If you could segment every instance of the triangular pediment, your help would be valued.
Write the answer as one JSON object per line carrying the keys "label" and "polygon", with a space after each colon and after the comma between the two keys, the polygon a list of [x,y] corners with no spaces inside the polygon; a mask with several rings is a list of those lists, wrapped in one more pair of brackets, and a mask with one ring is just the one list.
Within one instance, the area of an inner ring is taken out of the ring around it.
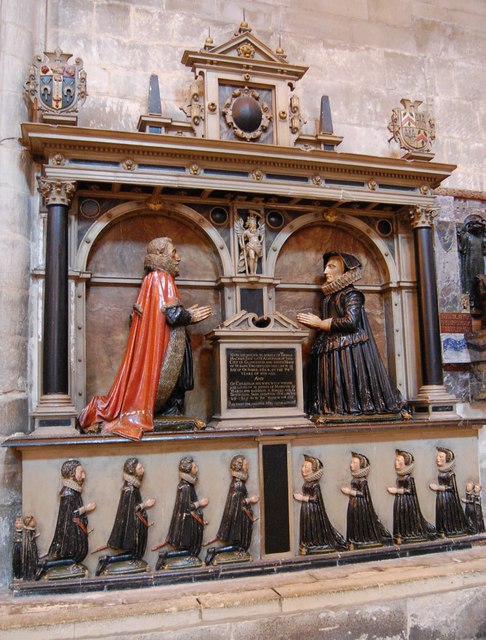
{"label": "triangular pediment", "polygon": [[206,49],[209,53],[218,55],[238,57],[245,61],[255,59],[275,63],[288,64],[284,56],[280,55],[273,51],[253,34],[249,30],[239,33],[229,40],[221,45]]}
{"label": "triangular pediment", "polygon": [[298,80],[306,73],[308,67],[290,64],[287,60],[284,50],[279,46],[275,52],[272,49],[253,34],[251,29],[246,23],[242,23],[237,33],[231,38],[222,44],[214,45],[212,38],[208,37],[203,48],[199,51],[185,50],[182,59],[183,64],[192,67],[193,71],[204,68],[214,71],[219,70],[247,73],[250,68],[253,74],[259,74],[264,73],[268,76],[285,77]]}

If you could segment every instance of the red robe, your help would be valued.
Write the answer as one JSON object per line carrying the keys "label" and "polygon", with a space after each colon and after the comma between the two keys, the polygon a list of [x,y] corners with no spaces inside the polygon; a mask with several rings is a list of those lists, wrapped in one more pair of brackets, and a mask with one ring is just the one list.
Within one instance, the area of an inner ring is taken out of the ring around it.
{"label": "red robe", "polygon": [[[78,418],[81,429],[85,430],[95,423],[103,423],[103,430],[135,440],[139,440],[144,432],[154,431],[153,417],[160,373],[168,347],[172,327],[167,324],[164,309],[169,306],[180,305],[179,294],[173,276],[159,269],[148,273],[144,278],[136,303],[126,349],[123,360],[108,395],[94,396]],[[136,311],[141,309],[141,315]]]}

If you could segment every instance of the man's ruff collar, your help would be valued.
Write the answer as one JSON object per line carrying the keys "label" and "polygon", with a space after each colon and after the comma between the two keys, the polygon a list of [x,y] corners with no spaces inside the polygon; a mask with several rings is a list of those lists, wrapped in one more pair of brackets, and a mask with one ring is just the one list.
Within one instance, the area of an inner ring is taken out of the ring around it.
{"label": "man's ruff collar", "polygon": [[351,474],[354,478],[363,478],[367,477],[371,468],[369,465],[356,471],[352,471]]}
{"label": "man's ruff collar", "polygon": [[140,479],[133,475],[124,472],[123,477],[124,481],[131,485],[132,485],[137,488],[140,488],[142,483],[141,479]]}
{"label": "man's ruff collar", "polygon": [[329,283],[324,283],[321,288],[324,295],[329,295],[337,292],[349,286],[360,279],[361,279],[363,271],[361,267],[357,267],[349,270],[331,282]]}
{"label": "man's ruff collar", "polygon": [[194,476],[190,474],[183,472],[179,472],[179,476],[181,480],[184,480],[193,485],[195,485],[197,481],[197,476]]}
{"label": "man's ruff collar", "polygon": [[248,477],[248,473],[241,471],[232,470],[231,475],[236,478],[245,482],[247,481]]}
{"label": "man's ruff collar", "polygon": [[74,490],[79,493],[82,493],[84,487],[73,479],[64,478],[63,481],[63,487],[70,488]]}

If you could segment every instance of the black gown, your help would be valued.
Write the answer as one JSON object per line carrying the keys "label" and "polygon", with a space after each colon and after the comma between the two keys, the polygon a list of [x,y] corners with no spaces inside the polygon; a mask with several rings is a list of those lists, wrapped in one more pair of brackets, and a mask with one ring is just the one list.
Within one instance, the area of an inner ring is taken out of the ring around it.
{"label": "black gown", "polygon": [[475,494],[473,495],[474,505],[474,513],[473,522],[474,528],[476,533],[485,533],[485,527],[482,508],[481,497],[480,495]]}
{"label": "black gown", "polygon": [[203,513],[201,509],[196,509],[194,505],[197,500],[197,495],[194,485],[182,478],[178,485],[175,503],[169,530],[167,537],[167,542],[175,549],[181,551],[188,551],[192,556],[197,556],[201,550],[204,526]]}
{"label": "black gown", "polygon": [[251,543],[253,524],[253,515],[251,505],[246,503],[248,493],[245,482],[241,479],[233,477],[231,481],[220,526],[216,537],[229,545],[236,546],[248,551]]}
{"label": "black gown", "polygon": [[332,525],[329,519],[325,508],[320,486],[319,480],[313,480],[304,482],[302,489],[302,494],[309,497],[309,502],[301,502],[300,519],[300,545],[306,548],[315,547],[327,547],[338,550],[345,550],[347,547],[345,539]]}
{"label": "black gown", "polygon": [[38,566],[38,554],[36,538],[36,529],[25,528],[23,533],[22,554],[22,560],[23,580],[34,580]]}
{"label": "black gown", "polygon": [[81,493],[70,487],[62,487],[58,516],[55,532],[49,549],[48,556],[48,560],[71,560],[76,563],[83,561],[88,552],[88,519],[85,514],[79,515],[76,513],[83,505]]}
{"label": "black gown", "polygon": [[437,533],[435,527],[426,520],[422,514],[417,496],[414,478],[409,474],[397,477],[397,488],[405,490],[403,494],[396,494],[394,499],[393,520],[393,532],[395,537],[399,537],[404,540],[423,539],[433,539],[437,537]]}
{"label": "black gown", "polygon": [[311,351],[307,404],[307,412],[312,415],[331,414],[354,414],[401,413],[401,401],[399,392],[392,385],[382,362],[372,334],[364,307],[364,295],[349,284],[339,291],[325,296],[323,303],[323,319],[332,318],[332,322],[330,332],[319,331]]}
{"label": "black gown", "polygon": [[473,528],[462,508],[460,498],[457,489],[455,474],[451,471],[439,471],[438,476],[438,484],[445,487],[445,491],[436,491],[436,528],[438,532],[444,535],[466,535],[473,532]]}
{"label": "black gown", "polygon": [[126,553],[132,554],[134,558],[141,559],[145,553],[148,534],[148,530],[147,513],[145,509],[137,509],[142,502],[142,496],[139,488],[130,483],[125,482],[122,489],[114,524],[108,542],[109,547],[122,550]]}
{"label": "black gown", "polygon": [[351,488],[357,492],[356,496],[349,496],[347,515],[347,539],[348,543],[359,547],[371,544],[392,544],[392,536],[387,530],[381,522],[374,509],[366,478],[353,478],[351,484]]}

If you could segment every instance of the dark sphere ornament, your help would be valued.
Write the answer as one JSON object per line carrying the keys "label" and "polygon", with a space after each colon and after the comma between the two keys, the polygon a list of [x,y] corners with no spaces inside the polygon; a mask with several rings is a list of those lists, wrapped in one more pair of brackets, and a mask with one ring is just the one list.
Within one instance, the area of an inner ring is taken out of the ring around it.
{"label": "dark sphere ornament", "polygon": [[231,111],[234,122],[243,132],[250,133],[256,131],[261,126],[263,118],[262,110],[261,106],[257,100],[250,96],[243,96],[238,98],[234,103]]}

